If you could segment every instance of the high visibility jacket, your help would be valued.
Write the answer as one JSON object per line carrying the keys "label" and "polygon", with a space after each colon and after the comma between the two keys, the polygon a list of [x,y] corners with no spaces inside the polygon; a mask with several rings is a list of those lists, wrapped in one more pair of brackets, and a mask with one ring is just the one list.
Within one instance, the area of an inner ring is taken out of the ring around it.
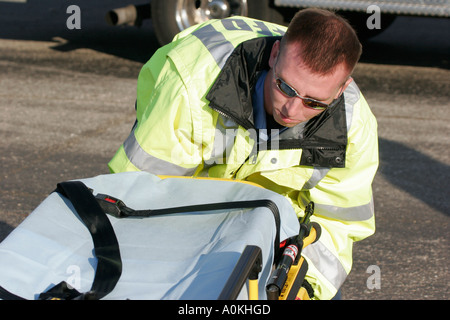
{"label": "high visibility jacket", "polygon": [[109,164],[111,172],[143,170],[162,175],[208,176],[252,181],[283,195],[289,200],[299,216],[303,216],[305,206],[312,200],[315,204],[315,214],[312,219],[321,225],[322,233],[319,241],[307,247],[303,253],[309,265],[307,279],[314,289],[316,299],[330,299],[335,295],[350,271],[352,263],[352,243],[373,234],[375,230],[374,210],[371,185],[378,166],[378,150],[377,123],[366,101],[354,81],[348,86],[338,103],[307,123],[303,131],[295,127],[273,135],[270,141],[262,139],[273,132],[255,129],[251,95],[260,71],[269,69],[268,60],[273,43],[285,33],[285,27],[247,18],[233,17],[221,20],[214,20],[189,28],[175,37],[173,42],[159,49],[143,67],[138,77],[136,106],[137,120],[132,131]]}

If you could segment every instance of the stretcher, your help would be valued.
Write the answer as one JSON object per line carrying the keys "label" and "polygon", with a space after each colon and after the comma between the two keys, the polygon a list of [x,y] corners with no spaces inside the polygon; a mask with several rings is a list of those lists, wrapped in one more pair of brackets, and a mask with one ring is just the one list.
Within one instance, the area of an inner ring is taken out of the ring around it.
{"label": "stretcher", "polygon": [[63,182],[15,229],[0,244],[0,299],[45,299],[122,299],[183,300],[290,299],[308,298],[302,281],[308,265],[301,256],[301,249],[318,238],[319,226],[308,222],[314,208],[311,203],[302,221],[298,219],[291,205],[283,196],[248,182],[203,178],[165,177],[143,172],[125,172]]}

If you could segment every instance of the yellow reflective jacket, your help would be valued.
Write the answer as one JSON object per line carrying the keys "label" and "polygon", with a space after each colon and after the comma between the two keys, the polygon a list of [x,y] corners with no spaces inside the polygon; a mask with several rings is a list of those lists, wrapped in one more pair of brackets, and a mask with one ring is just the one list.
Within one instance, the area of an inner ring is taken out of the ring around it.
{"label": "yellow reflective jacket", "polygon": [[352,268],[352,243],[365,238],[375,231],[374,211],[371,185],[378,166],[378,150],[377,123],[367,103],[354,82],[348,86],[338,103],[307,123],[303,131],[293,128],[287,129],[268,142],[258,138],[263,134],[270,134],[254,127],[251,93],[260,72],[269,68],[268,63],[271,46],[285,33],[285,28],[275,24],[239,17],[220,20],[212,20],[184,31],[175,37],[173,42],[159,49],[143,67],[138,78],[136,107],[137,121],[131,133],[109,163],[111,172],[143,170],[162,175],[204,176],[252,181],[285,196],[291,203],[299,216],[303,216],[305,205],[311,201],[315,202],[315,214],[312,219],[321,225],[322,233],[319,241],[307,247],[303,253],[309,265],[307,279],[314,288],[316,299],[332,299]]}

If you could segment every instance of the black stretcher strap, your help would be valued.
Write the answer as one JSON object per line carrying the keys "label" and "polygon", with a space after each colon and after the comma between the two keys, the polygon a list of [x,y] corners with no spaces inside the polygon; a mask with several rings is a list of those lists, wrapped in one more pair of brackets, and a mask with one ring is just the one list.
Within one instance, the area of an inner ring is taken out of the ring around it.
{"label": "black stretcher strap", "polygon": [[122,264],[118,242],[113,228],[109,220],[90,190],[80,181],[61,182],[57,186],[56,191],[65,196],[70,200],[78,214],[88,229],[92,237],[94,244],[95,255],[98,261],[93,284],[89,293],[90,298],[100,299],[113,290],[121,275],[122,269]]}
{"label": "black stretcher strap", "polygon": [[2,287],[0,285],[0,299],[7,300],[25,300],[25,299],[12,293],[8,291]]}
{"label": "black stretcher strap", "polygon": [[126,206],[121,200],[104,194],[97,194],[96,198],[103,210],[105,212],[118,218],[133,217],[148,217],[169,214],[216,210],[237,209],[244,209],[260,207],[265,207],[271,210],[275,220],[276,229],[275,244],[275,251],[279,250],[280,242],[280,214],[277,206],[273,201],[266,199],[250,200],[201,204],[159,209],[139,210],[135,210]]}
{"label": "black stretcher strap", "polygon": [[[40,294],[39,299],[100,299],[112,291],[120,278],[122,270],[122,264],[118,242],[113,228],[108,218],[96,199],[84,183],[77,181],[64,182],[59,183],[55,191],[66,197],[71,202],[79,216],[89,231],[94,243],[94,249],[95,255],[98,261],[92,286],[89,292],[81,293],[67,285],[64,281],[56,285],[49,290]],[[7,300],[22,300],[24,299],[0,287],[0,298]]]}

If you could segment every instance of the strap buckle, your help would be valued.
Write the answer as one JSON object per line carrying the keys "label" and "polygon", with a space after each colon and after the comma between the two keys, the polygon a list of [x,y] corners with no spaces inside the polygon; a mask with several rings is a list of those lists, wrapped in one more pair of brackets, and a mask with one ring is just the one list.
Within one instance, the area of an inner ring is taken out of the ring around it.
{"label": "strap buckle", "polygon": [[122,200],[113,197],[109,195],[99,193],[95,197],[100,206],[103,210],[104,212],[113,216],[117,218],[121,218],[128,217],[129,215],[128,208]]}

